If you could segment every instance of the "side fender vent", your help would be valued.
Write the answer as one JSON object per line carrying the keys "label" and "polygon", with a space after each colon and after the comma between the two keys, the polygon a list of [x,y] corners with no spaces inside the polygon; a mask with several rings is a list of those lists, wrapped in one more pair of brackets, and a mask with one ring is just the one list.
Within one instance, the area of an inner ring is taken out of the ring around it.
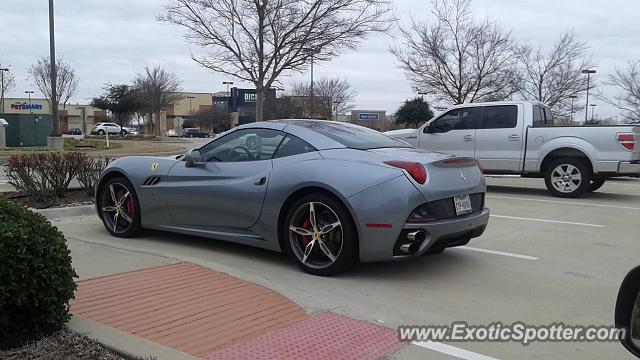
{"label": "side fender vent", "polygon": [[143,184],[143,186],[153,186],[159,183],[160,181],[160,177],[158,176],[152,176],[148,178],[147,178]]}

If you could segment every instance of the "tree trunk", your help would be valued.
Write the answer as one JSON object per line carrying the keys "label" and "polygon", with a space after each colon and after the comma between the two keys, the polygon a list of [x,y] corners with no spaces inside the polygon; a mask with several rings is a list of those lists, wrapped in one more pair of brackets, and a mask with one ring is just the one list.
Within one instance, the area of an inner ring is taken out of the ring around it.
{"label": "tree trunk", "polygon": [[264,121],[263,120],[264,105],[265,95],[265,91],[264,87],[258,86],[256,90],[256,122]]}

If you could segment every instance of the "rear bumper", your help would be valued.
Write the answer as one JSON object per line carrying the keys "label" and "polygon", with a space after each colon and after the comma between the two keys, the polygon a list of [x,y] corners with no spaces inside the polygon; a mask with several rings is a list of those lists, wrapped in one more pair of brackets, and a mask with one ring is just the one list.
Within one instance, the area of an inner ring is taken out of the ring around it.
{"label": "rear bumper", "polygon": [[426,232],[426,239],[420,244],[418,249],[414,254],[400,255],[394,255],[392,260],[400,260],[417,257],[421,256],[432,247],[449,247],[465,245],[470,239],[481,236],[484,232],[488,223],[490,215],[490,210],[486,208],[477,213],[461,217],[420,224],[405,224],[403,231],[400,235],[398,242],[403,241],[403,235],[412,231],[422,230]]}
{"label": "rear bumper", "polygon": [[622,175],[639,175],[640,173],[640,161],[634,161],[630,162],[620,162],[618,166],[618,173]]}

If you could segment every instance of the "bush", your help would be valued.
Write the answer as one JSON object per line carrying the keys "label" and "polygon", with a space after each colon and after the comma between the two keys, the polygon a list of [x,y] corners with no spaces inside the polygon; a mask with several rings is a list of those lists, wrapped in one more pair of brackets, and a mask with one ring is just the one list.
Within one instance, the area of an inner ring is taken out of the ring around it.
{"label": "bush", "polygon": [[77,179],[80,184],[86,191],[88,195],[93,196],[95,189],[96,184],[102,172],[110,162],[110,158],[93,158],[85,156],[82,162],[80,170],[77,176]]}
{"label": "bush", "polygon": [[0,283],[0,343],[6,344],[36,339],[50,334],[60,329],[70,318],[68,304],[76,288],[74,280],[77,276],[71,265],[71,257],[63,234],[43,217],[21,206],[0,198]]}

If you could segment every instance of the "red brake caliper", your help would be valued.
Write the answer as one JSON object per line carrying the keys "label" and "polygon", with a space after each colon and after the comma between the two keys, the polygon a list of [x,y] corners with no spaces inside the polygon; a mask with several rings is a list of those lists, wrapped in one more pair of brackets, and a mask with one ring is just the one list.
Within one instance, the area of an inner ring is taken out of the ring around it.
{"label": "red brake caliper", "polygon": [[130,197],[127,201],[126,205],[127,207],[127,213],[131,219],[132,217],[133,219],[134,211],[134,204],[132,199]]}
{"label": "red brake caliper", "polygon": [[[302,236],[302,248],[304,249],[310,242],[311,241],[310,236]],[[309,230],[311,226],[309,218],[307,218],[304,222],[302,227]]]}

